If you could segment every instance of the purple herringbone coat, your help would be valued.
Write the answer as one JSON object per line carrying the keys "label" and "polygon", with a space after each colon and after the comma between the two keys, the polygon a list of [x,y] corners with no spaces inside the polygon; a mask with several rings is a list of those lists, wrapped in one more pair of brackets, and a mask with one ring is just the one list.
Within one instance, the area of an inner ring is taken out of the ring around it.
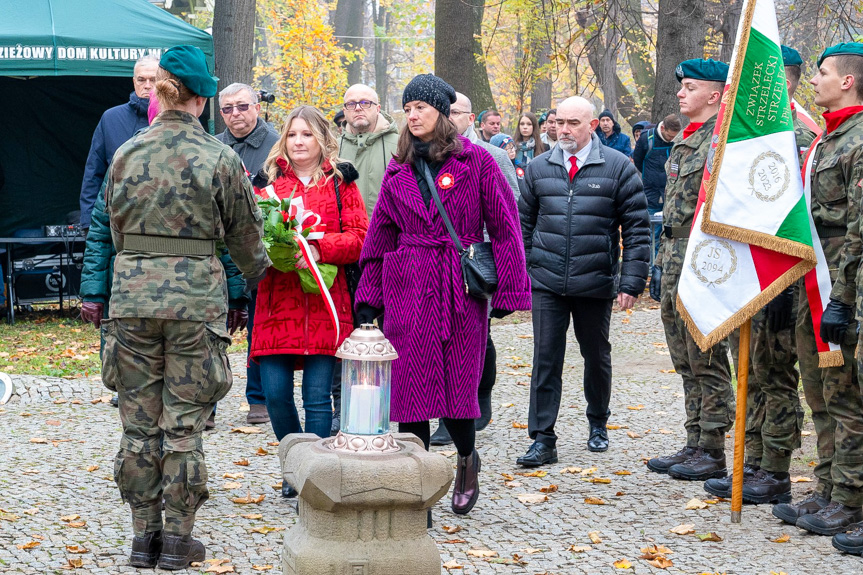
{"label": "purple herringbone coat", "polygon": [[[442,417],[465,419],[480,417],[477,395],[487,340],[487,303],[466,295],[459,258],[433,200],[427,208],[410,165],[399,164],[393,159],[388,166],[361,253],[362,274],[355,301],[384,309],[383,331],[399,355],[392,372],[391,417],[394,422],[410,422]],[[464,149],[446,160],[438,175],[438,183],[449,174],[455,183],[447,189],[436,188],[463,246],[482,241],[484,225],[491,240],[500,284],[491,301],[493,309],[530,310],[531,296],[516,204],[511,191],[494,159],[483,149],[460,137]]]}

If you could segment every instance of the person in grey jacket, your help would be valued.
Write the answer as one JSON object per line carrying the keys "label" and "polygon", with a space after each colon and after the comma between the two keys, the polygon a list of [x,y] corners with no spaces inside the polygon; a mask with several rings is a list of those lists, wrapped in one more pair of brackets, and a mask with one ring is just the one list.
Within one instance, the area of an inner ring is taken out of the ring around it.
{"label": "person in grey jacket", "polygon": [[[278,143],[279,134],[259,116],[261,106],[256,92],[248,85],[241,83],[232,83],[219,93],[220,112],[227,128],[216,137],[236,152],[249,173],[253,176],[259,172],[273,147]],[[255,362],[247,362],[246,399],[250,408],[246,419],[248,424],[263,424],[269,422],[259,365]],[[252,290],[248,304],[248,326],[247,335],[248,349],[251,349],[257,290]]]}
{"label": "person in grey jacket", "polygon": [[[531,383],[528,431],[534,442],[526,454],[516,460],[519,465],[533,467],[557,462],[555,424],[559,409],[567,332],[571,315],[575,334],[585,364],[583,381],[590,432],[587,446],[590,451],[608,450],[606,422],[610,414],[611,364],[609,329],[611,310],[615,295],[621,309],[630,309],[645,288],[650,253],[649,220],[641,179],[627,156],[601,144],[595,132],[598,123],[593,105],[582,97],[571,97],[558,105],[556,119],[558,146],[534,159],[526,170],[526,190],[518,204],[533,295],[534,362]],[[620,247],[621,231],[623,244],[622,264]]]}
{"label": "person in grey jacket", "polygon": [[[472,103],[466,95],[456,92],[456,102],[450,105],[450,113],[449,118],[455,126],[459,134],[467,138],[473,143],[488,151],[502,172],[517,201],[520,195],[519,188],[519,180],[512,162],[505,151],[482,140],[474,129],[475,115],[472,111]],[[491,420],[491,397],[492,389],[496,381],[496,350],[489,331],[482,375],[478,391],[478,396],[481,413],[481,417],[476,420],[476,430],[483,430]],[[446,445],[453,442],[441,418],[438,427],[430,439],[431,445]],[[522,170],[522,180],[524,175]]]}

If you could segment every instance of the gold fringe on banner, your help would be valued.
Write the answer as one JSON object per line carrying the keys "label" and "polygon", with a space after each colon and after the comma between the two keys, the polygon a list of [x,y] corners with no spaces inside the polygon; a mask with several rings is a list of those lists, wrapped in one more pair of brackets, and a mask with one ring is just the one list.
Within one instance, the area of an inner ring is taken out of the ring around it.
{"label": "gold fringe on banner", "polygon": [[844,358],[841,350],[835,350],[837,351],[819,352],[819,361],[818,368],[840,367],[844,365]]}
{"label": "gold fringe on banner", "polygon": [[[720,237],[764,248],[773,251],[800,258],[815,264],[816,260],[815,252],[813,246],[765,233],[711,221],[707,221],[707,214],[705,213],[701,228],[703,232]],[[703,210],[708,206],[706,202]]]}
{"label": "gold fringe on banner", "polygon": [[814,267],[811,262],[803,260],[793,266],[763,291],[721,324],[709,334],[702,334],[678,294],[675,302],[676,310],[683,320],[689,332],[700,349],[705,352],[725,338],[763,307]]}

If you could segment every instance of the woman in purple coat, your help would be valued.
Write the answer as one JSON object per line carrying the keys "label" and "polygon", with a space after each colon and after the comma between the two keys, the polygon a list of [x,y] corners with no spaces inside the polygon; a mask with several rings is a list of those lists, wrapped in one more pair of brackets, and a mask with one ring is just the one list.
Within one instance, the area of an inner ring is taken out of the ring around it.
{"label": "woman in purple coat", "polygon": [[436,206],[422,168],[428,165],[435,188],[463,246],[483,241],[483,228],[489,233],[500,285],[491,300],[492,317],[503,317],[517,310],[530,310],[531,297],[516,205],[511,191],[491,154],[460,136],[449,118],[450,104],[457,100],[453,88],[434,74],[416,76],[405,89],[402,102],[408,124],[400,136],[396,157],[388,166],[361,254],[362,273],[356,297],[357,320],[367,324],[383,314],[383,331],[399,353],[392,372],[391,416],[401,431],[417,434],[428,450],[431,418],[444,418],[459,454],[452,504],[453,512],[466,515],[478,500],[480,459],[475,449],[474,419],[480,416],[477,394],[486,348],[488,301],[472,298],[465,291],[459,256]]}

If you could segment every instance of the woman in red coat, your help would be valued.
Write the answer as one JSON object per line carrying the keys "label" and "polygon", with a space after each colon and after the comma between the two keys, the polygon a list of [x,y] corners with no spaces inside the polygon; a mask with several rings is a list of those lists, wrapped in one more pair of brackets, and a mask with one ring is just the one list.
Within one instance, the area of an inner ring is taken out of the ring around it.
{"label": "woman in red coat", "polygon": [[[336,362],[335,351],[353,329],[351,303],[343,266],[358,261],[368,224],[364,203],[355,182],[357,172],[350,163],[338,163],[336,140],[329,131],[327,119],[313,106],[301,106],[290,112],[278,143],[273,149],[255,182],[259,196],[283,199],[293,195],[295,205],[301,198],[304,208],[320,216],[321,221],[314,231],[324,231],[323,238],[309,241],[311,255],[316,262],[337,265],[339,269],[330,292],[337,313],[338,335],[327,303],[322,295],[302,292],[297,272],[281,272],[270,266],[264,280],[259,284],[250,357],[259,362],[268,413],[276,436],[280,441],[286,434],[303,432],[294,401],[293,382],[295,370],[303,370],[302,393],[306,432],[328,438],[332,419],[331,388]],[[305,269],[309,265],[301,256],[296,267]],[[341,213],[337,201],[337,190],[341,201]]]}

